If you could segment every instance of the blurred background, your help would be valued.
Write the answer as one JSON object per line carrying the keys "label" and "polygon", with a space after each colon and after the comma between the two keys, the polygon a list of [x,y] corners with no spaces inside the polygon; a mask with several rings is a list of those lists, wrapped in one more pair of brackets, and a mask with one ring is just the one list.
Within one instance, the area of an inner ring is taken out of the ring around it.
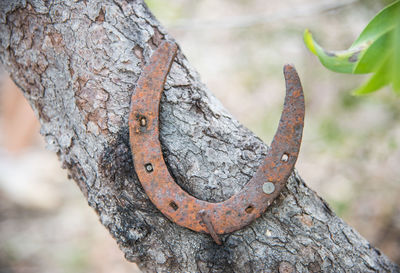
{"label": "blurred background", "polygon": [[[400,98],[387,88],[365,97],[353,97],[350,92],[365,80],[365,76],[339,74],[326,70],[313,55],[308,52],[302,40],[303,31],[308,28],[314,33],[316,40],[327,49],[338,50],[349,47],[369,21],[379,10],[392,1],[372,0],[287,0],[283,1],[261,0],[147,0],[148,5],[168,31],[178,42],[191,63],[199,72],[203,81],[233,115],[267,143],[271,141],[279,120],[285,90],[282,68],[285,63],[294,64],[300,75],[306,97],[306,123],[301,153],[296,167],[306,183],[328,202],[336,213],[394,261],[400,263],[400,113]],[[115,242],[100,223],[73,181],[68,180],[55,155],[44,148],[44,142],[39,133],[39,124],[18,89],[2,70],[0,90],[0,272],[112,272],[139,272],[135,264],[125,261]]]}

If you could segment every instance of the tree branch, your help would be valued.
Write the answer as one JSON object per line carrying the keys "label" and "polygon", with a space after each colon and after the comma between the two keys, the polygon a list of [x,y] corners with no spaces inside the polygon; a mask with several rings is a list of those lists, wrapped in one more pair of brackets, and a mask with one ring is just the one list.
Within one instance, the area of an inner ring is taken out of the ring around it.
{"label": "tree branch", "polygon": [[[287,188],[265,214],[248,227],[222,237],[224,244],[218,247],[208,235],[196,233],[170,222],[151,203],[142,189],[134,172],[128,140],[128,114],[131,93],[144,65],[161,40],[172,39],[152,15],[142,1],[42,1],[38,0],[20,1],[7,0],[0,3],[0,59],[35,111],[41,123],[41,133],[45,138],[49,148],[58,154],[60,159],[80,188],[124,253],[127,259],[137,263],[142,270],[162,272],[288,272],[350,272],[399,271],[399,268],[335,215],[321,198],[307,187],[296,172],[289,179]],[[198,76],[180,50],[168,77],[161,105],[161,139],[164,155],[171,172],[181,187],[198,198],[216,202],[224,200],[240,190],[254,173],[267,151],[267,146],[231,116],[200,81]]]}
{"label": "tree branch", "polygon": [[217,29],[219,30],[232,29],[245,28],[262,25],[299,17],[305,17],[314,15],[343,8],[357,3],[360,0],[344,0],[332,2],[333,1],[321,1],[317,4],[313,4],[308,6],[301,6],[295,9],[291,8],[277,13],[276,12],[268,14],[254,14],[230,18],[226,20],[217,20],[197,21],[189,19],[185,19],[179,20],[168,27],[172,29],[185,30],[202,30],[209,29],[213,30]]}

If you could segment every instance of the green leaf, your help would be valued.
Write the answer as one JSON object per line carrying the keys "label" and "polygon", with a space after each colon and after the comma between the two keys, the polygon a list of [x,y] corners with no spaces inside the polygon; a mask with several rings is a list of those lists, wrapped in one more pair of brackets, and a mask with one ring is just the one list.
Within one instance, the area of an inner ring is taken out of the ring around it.
{"label": "green leaf", "polygon": [[381,65],[366,83],[357,89],[353,91],[353,94],[358,95],[363,95],[371,93],[377,90],[390,83],[391,75],[390,71],[388,71],[388,67],[390,67],[386,64],[390,61],[387,59],[386,61],[381,64]]}
{"label": "green leaf", "polygon": [[368,47],[365,50],[361,56],[360,56],[358,61],[356,62],[352,73],[356,74],[360,74],[369,73],[376,71],[380,66],[382,62],[386,60],[390,51],[393,41],[392,36],[393,36],[391,31],[379,37],[379,38],[373,43]]}
{"label": "green leaf", "polygon": [[371,20],[363,31],[350,48],[357,47],[363,44],[367,44],[377,39],[382,35],[392,30],[396,27],[398,27],[399,21],[400,1],[396,1],[389,5],[382,10]]}
{"label": "green leaf", "polygon": [[400,95],[400,0],[398,0],[393,3],[382,10],[371,20],[349,49],[342,51],[328,51],[321,47],[314,39],[310,31],[306,30],[304,34],[304,41],[309,50],[318,57],[322,64],[329,69],[336,72],[356,74],[374,73],[366,83],[355,91],[355,94],[366,94],[375,91],[388,84],[392,84],[393,90]]}
{"label": "green leaf", "polygon": [[359,48],[355,50],[339,51],[328,51],[324,49],[314,40],[312,35],[310,31],[306,30],[304,33],[304,40],[309,50],[316,55],[317,55],[322,64],[327,68],[336,72],[347,73],[351,73],[355,66],[355,62],[349,61],[352,57],[357,56],[360,52]]}
{"label": "green leaf", "polygon": [[393,67],[393,72],[392,76],[393,82],[393,88],[395,92],[399,95],[400,95],[400,27],[397,27],[394,32],[393,42],[394,48]]}

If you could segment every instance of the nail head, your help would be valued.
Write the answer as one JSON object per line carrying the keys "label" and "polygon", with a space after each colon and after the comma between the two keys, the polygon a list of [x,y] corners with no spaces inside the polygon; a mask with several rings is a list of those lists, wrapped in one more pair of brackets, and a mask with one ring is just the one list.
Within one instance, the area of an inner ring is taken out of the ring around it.
{"label": "nail head", "polygon": [[153,167],[151,163],[149,163],[145,165],[145,168],[147,172],[152,172],[153,171]]}
{"label": "nail head", "polygon": [[267,194],[272,194],[275,190],[275,185],[271,182],[267,182],[265,183],[264,183],[262,188],[264,193]]}

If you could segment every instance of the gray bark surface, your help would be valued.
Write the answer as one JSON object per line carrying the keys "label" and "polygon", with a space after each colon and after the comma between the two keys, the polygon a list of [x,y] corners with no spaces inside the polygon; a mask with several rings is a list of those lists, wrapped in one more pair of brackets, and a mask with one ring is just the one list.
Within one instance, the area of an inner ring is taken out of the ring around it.
{"label": "gray bark surface", "polygon": [[[313,191],[307,187],[295,170],[285,189],[264,215],[249,226],[233,233],[222,236],[223,246],[217,246],[208,235],[196,233],[172,223],[161,214],[148,199],[135,175],[130,150],[128,135],[128,117],[131,93],[144,65],[162,39],[172,39],[150,12],[142,1],[107,0],[91,1],[46,1],[34,0],[22,1],[2,0],[0,4],[0,59],[35,111],[41,123],[41,133],[45,138],[49,148],[58,154],[63,166],[77,183],[91,206],[98,214],[101,222],[110,232],[129,261],[136,262],[143,271],[156,272],[399,272],[399,267],[334,214],[326,203]],[[180,50],[168,77],[161,105],[161,141],[165,158],[172,174],[183,189],[200,199],[216,202],[224,200],[240,190],[252,176],[267,151],[267,146],[231,116],[201,82],[199,77]]]}

